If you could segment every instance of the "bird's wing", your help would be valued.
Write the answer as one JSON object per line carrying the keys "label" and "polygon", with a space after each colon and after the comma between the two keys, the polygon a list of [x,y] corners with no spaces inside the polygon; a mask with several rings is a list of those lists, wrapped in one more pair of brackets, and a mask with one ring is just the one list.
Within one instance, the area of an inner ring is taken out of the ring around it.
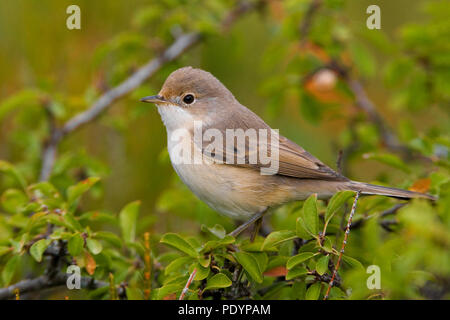
{"label": "bird's wing", "polygon": [[306,178],[330,180],[346,180],[348,179],[327,166],[318,159],[306,151],[301,147],[283,136],[279,136],[279,169],[278,174],[288,176],[300,178]]}
{"label": "bird's wing", "polygon": [[[348,179],[327,166],[301,147],[283,136],[275,134],[266,123],[252,112],[245,108],[251,114],[240,112],[239,119],[234,119],[231,121],[222,121],[219,128],[215,127],[221,134],[223,138],[222,144],[213,138],[202,142],[201,146],[203,155],[207,158],[213,161],[225,164],[256,169],[267,168],[271,166],[261,158],[260,154],[276,157],[275,153],[278,145],[278,167],[275,174],[297,178],[310,179],[335,180],[348,180]],[[257,138],[256,143],[249,138],[245,138],[245,142],[239,144],[237,140],[227,145],[226,132],[227,129],[237,130],[242,129],[245,133],[250,128],[255,129]],[[259,134],[259,129],[265,129],[267,133],[267,138]],[[272,135],[277,140],[272,140]],[[209,128],[204,128],[204,132]]]}

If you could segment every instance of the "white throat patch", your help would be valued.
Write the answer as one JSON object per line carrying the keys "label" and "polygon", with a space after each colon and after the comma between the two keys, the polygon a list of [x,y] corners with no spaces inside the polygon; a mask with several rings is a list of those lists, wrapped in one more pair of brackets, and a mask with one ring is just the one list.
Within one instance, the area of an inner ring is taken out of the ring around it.
{"label": "white throat patch", "polygon": [[192,115],[188,111],[183,108],[176,105],[166,104],[165,105],[157,106],[163,122],[166,127],[168,132],[180,128],[190,128],[193,124],[193,119]]}

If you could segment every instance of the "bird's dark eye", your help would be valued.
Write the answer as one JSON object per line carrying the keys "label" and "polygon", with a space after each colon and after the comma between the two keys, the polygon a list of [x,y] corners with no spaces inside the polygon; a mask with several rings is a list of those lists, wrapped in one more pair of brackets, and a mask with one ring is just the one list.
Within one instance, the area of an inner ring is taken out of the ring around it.
{"label": "bird's dark eye", "polygon": [[183,98],[183,102],[187,104],[190,104],[194,102],[194,96],[192,94],[188,94]]}

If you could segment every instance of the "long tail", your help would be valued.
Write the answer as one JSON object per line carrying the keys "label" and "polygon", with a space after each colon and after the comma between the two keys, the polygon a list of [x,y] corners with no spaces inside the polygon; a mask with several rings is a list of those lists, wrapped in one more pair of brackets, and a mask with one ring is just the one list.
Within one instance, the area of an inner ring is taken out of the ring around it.
{"label": "long tail", "polygon": [[387,187],[376,185],[353,181],[348,183],[349,190],[360,191],[364,195],[381,195],[403,199],[419,198],[423,198],[433,200],[437,200],[437,198],[431,195],[417,192],[411,191],[395,188]]}

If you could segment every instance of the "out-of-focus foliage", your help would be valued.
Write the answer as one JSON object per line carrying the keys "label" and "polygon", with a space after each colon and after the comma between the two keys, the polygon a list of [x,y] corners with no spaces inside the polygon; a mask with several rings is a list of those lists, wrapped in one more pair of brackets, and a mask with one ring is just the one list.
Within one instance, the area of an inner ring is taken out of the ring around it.
{"label": "out-of-focus foliage", "polygon": [[[191,273],[197,271],[185,299],[319,299],[323,298],[340,251],[344,229],[354,195],[351,191],[339,193],[329,201],[317,200],[314,195],[306,201],[285,205],[266,218],[271,232],[250,242],[247,235],[235,238],[226,234],[234,228],[234,222],[220,216],[194,197],[178,178],[170,175],[168,155],[164,147],[163,129],[155,112],[136,102],[139,98],[157,92],[166,75],[180,65],[191,64],[208,69],[224,81],[240,101],[256,109],[274,127],[320,157],[332,161],[330,154],[340,149],[345,150],[343,171],[350,177],[434,194],[440,198],[436,203],[415,199],[391,214],[387,212],[399,201],[381,197],[360,198],[338,277],[330,293],[329,299],[394,299],[449,298],[450,268],[450,181],[449,169],[450,45],[449,5],[444,1],[424,1],[417,6],[425,16],[419,21],[402,23],[389,34],[384,30],[367,30],[364,19],[358,27],[351,23],[351,2],[340,0],[324,0],[306,28],[301,26],[308,17],[311,0],[263,1],[251,15],[243,17],[229,32],[224,33],[221,22],[238,2],[217,0],[205,1],[162,0],[138,2],[134,14],[120,15],[121,8],[108,7],[108,11],[121,17],[122,25],[98,43],[82,29],[79,36],[91,40],[93,48],[75,49],[78,54],[85,55],[90,63],[81,81],[84,89],[74,92],[58,83],[58,77],[37,71],[19,80],[12,74],[1,74],[0,80],[16,83],[13,89],[0,85],[0,192],[0,287],[44,274],[56,255],[60,256],[59,272],[65,273],[68,264],[81,266],[83,275],[112,284],[95,290],[57,290],[52,297],[117,299],[114,288],[124,288],[128,299],[173,299],[179,297]],[[138,67],[165,49],[181,31],[203,33],[203,44],[160,70],[150,82],[142,86],[95,123],[100,129],[89,127],[68,137],[62,143],[49,182],[38,182],[42,152],[52,129],[91,105],[100,94],[124,80]],[[358,107],[348,81],[333,67],[337,63],[363,84],[383,116],[387,118],[399,140],[414,156],[407,157],[387,147],[376,125]],[[381,289],[369,289],[367,267],[377,265],[381,273]],[[35,59],[33,46],[20,57],[8,57],[17,68]],[[85,2],[83,17],[90,9],[99,20],[103,10]],[[382,22],[390,15],[381,4]],[[366,3],[358,14],[365,19]],[[72,70],[85,64],[69,65],[64,68]],[[19,10],[10,4],[1,4],[12,10]],[[8,35],[4,26],[0,24],[0,32]],[[27,14],[38,14],[29,7]],[[65,38],[74,34],[64,30]],[[45,6],[57,5],[47,1]]]}

